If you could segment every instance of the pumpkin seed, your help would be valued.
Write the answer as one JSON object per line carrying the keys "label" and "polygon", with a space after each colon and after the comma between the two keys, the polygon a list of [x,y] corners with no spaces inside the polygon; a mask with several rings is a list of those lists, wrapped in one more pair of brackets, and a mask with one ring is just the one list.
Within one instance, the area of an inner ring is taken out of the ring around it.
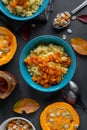
{"label": "pumpkin seed", "polygon": [[1,51],[0,49],[0,55],[4,54],[3,53],[2,49]]}
{"label": "pumpkin seed", "polygon": [[67,38],[65,34],[63,34],[62,37],[64,40]]}
{"label": "pumpkin seed", "polygon": [[67,31],[70,35],[72,32],[72,30],[71,29],[67,29]]}
{"label": "pumpkin seed", "polygon": [[69,129],[70,126],[67,124],[65,124],[64,127],[65,130]]}
{"label": "pumpkin seed", "polygon": [[53,117],[56,115],[54,113],[50,113],[50,116]]}
{"label": "pumpkin seed", "polygon": [[74,124],[74,128],[77,129],[78,127],[77,123],[75,126]]}
{"label": "pumpkin seed", "polygon": [[55,120],[52,118],[50,118],[49,121],[52,122]]}
{"label": "pumpkin seed", "polygon": [[76,20],[77,17],[74,15],[70,18],[73,20]]}
{"label": "pumpkin seed", "polygon": [[60,116],[60,112],[58,111],[56,114],[56,116]]}

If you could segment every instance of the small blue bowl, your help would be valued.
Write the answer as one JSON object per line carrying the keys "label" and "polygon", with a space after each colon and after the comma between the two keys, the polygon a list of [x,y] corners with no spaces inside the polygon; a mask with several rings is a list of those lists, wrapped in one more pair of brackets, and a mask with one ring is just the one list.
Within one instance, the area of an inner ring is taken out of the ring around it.
{"label": "small blue bowl", "polygon": [[[20,70],[21,73],[24,79],[29,86],[39,91],[46,92],[53,92],[61,89],[67,85],[72,78],[75,72],[76,66],[76,60],[74,52],[71,46],[66,42],[60,38],[56,36],[50,35],[41,35],[43,36],[39,36],[33,39],[26,44],[21,53],[20,58],[19,64]],[[48,88],[45,88],[38,84],[33,81],[31,76],[29,72],[28,71],[27,67],[24,62],[24,59],[29,55],[30,51],[34,49],[36,46],[40,44],[41,43],[53,43],[58,45],[63,46],[68,55],[71,57],[72,61],[67,73],[64,77],[62,81],[58,84],[52,86]]]}
{"label": "small blue bowl", "polygon": [[41,14],[47,6],[49,2],[49,0],[43,0],[43,3],[39,8],[32,16],[24,17],[15,15],[9,12],[5,5],[6,4],[2,4],[4,3],[0,0],[0,9],[3,14],[4,14],[8,17],[15,20],[22,21],[29,20],[34,18]]}

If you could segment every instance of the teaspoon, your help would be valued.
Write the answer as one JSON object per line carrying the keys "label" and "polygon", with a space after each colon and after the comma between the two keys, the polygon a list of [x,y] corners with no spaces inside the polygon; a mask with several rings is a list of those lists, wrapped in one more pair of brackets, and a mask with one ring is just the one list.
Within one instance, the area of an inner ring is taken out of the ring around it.
{"label": "teaspoon", "polygon": [[81,99],[81,95],[80,92],[79,87],[74,81],[70,81],[68,86],[64,88],[61,92],[62,95],[66,102],[67,101],[69,104],[73,105],[77,104],[78,105],[86,112],[87,112],[87,106],[83,103]]}
{"label": "teaspoon", "polygon": [[71,22],[71,16],[78,12],[80,10],[84,7],[87,6],[87,0],[86,0],[76,8],[70,12],[66,11],[64,12],[62,12],[58,14],[57,15],[54,19],[53,22],[53,27],[57,29],[62,29],[68,26]]}

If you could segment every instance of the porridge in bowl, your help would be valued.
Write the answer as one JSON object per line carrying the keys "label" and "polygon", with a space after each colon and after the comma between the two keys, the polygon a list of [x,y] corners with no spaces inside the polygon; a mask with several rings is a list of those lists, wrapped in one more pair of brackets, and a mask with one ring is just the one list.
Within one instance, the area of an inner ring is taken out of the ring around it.
{"label": "porridge in bowl", "polygon": [[71,63],[71,59],[66,52],[65,53],[64,47],[60,46],[61,45],[56,45],[52,43],[50,43],[46,45],[42,44],[38,45],[34,50],[31,50],[29,55],[24,59],[24,61],[27,66],[29,72],[32,77],[32,80],[38,84],[42,85],[43,87],[47,88],[53,85],[60,83],[66,74],[67,74],[68,70],[69,67]]}
{"label": "porridge in bowl", "polygon": [[6,7],[10,12],[11,13],[15,15],[21,16],[25,17],[23,16],[28,16],[26,17],[31,16],[38,10],[38,8],[42,5],[43,1],[44,0],[2,0],[2,1],[6,6]]}

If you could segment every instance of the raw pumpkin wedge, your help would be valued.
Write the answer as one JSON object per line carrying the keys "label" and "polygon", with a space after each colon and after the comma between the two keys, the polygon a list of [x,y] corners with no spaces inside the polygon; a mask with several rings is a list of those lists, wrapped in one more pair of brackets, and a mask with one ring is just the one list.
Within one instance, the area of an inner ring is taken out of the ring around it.
{"label": "raw pumpkin wedge", "polygon": [[15,35],[8,29],[5,27],[0,26],[0,66],[1,66],[9,62],[13,57],[16,51],[17,47],[17,43]]}
{"label": "raw pumpkin wedge", "polygon": [[80,121],[79,116],[75,109],[70,105],[64,102],[58,102],[54,103],[50,105],[47,106],[42,112],[40,116],[40,123],[43,130],[77,130],[78,126],[79,128]]}

